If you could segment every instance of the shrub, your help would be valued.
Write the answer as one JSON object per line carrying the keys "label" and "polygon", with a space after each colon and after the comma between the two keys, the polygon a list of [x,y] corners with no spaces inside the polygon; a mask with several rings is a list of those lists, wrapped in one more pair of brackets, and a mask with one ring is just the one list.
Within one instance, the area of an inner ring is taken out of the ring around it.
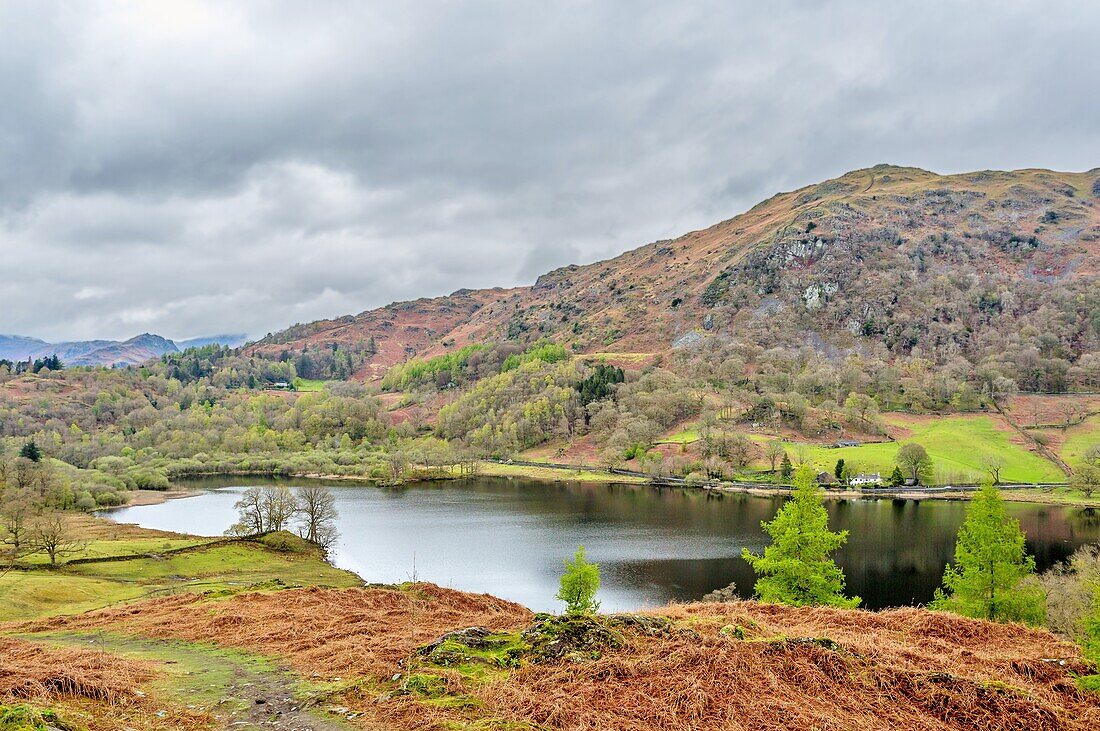
{"label": "shrub", "polygon": [[133,483],[137,489],[164,491],[169,489],[169,481],[166,475],[160,472],[148,471],[140,471],[132,474]]}
{"label": "shrub", "polygon": [[599,587],[600,581],[598,564],[587,562],[583,546],[578,546],[573,561],[565,560],[566,570],[560,580],[560,586],[556,598],[566,603],[566,613],[573,615],[584,615],[596,612],[600,603],[594,600]]}
{"label": "shrub", "polygon": [[118,506],[125,503],[125,499],[117,493],[108,491],[96,494],[94,500],[97,505],[105,507]]}

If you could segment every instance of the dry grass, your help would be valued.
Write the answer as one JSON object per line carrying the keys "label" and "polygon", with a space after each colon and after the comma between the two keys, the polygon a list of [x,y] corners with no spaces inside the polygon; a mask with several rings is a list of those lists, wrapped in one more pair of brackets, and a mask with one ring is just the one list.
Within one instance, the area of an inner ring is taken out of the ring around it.
{"label": "dry grass", "polygon": [[[656,612],[694,630],[695,635],[655,638],[631,637],[628,648],[590,663],[524,667],[504,683],[491,684],[478,693],[494,717],[529,721],[563,731],[615,728],[619,731],[711,729],[1015,729],[1021,730],[1100,728],[1100,699],[1080,693],[1067,671],[1086,669],[1076,649],[1044,632],[910,609],[878,613],[821,609],[796,609],[745,602],[721,605],[685,605]],[[839,650],[787,640],[800,637],[827,638],[839,644]],[[745,639],[723,636],[721,627],[742,627]],[[1044,658],[1067,659],[1067,665],[1044,662]]]}
{"label": "dry grass", "polygon": [[144,729],[205,729],[211,726],[211,719],[203,714],[192,712],[163,703],[139,691],[139,686],[152,680],[155,674],[154,664],[124,659],[101,651],[54,647],[17,639],[0,637],[0,703],[28,703],[36,707],[57,709],[63,716],[92,731],[116,731],[121,728]]}
{"label": "dry grass", "polygon": [[[269,594],[248,594],[214,602],[192,597],[174,597],[63,620],[68,629],[98,628],[222,644],[286,658],[301,674],[326,679],[364,677],[369,681],[361,692],[350,690],[342,702],[366,713],[362,722],[393,729],[533,728],[563,731],[670,731],[816,729],[963,729],[1036,731],[1100,728],[1100,697],[1079,691],[1072,675],[1091,670],[1076,648],[1043,631],[912,609],[880,612],[793,608],[747,602],[675,605],[649,613],[672,619],[677,630],[666,636],[646,636],[625,629],[626,646],[592,661],[524,665],[517,670],[468,675],[453,669],[439,670],[448,694],[444,699],[379,693],[419,646],[451,630],[476,625],[511,631],[528,625],[532,616],[525,608],[485,595],[470,595],[420,583],[412,589],[293,590]],[[61,620],[50,620],[23,629],[54,629]]]}
{"label": "dry grass", "polygon": [[427,584],[417,584],[405,589],[383,588],[353,589],[307,589],[241,594],[223,601],[204,601],[200,595],[175,596],[82,615],[25,624],[22,629],[32,631],[64,629],[68,631],[104,628],[151,637],[213,642],[283,658],[302,675],[326,677],[389,676],[400,661],[420,646],[455,628],[477,625],[505,630],[524,626],[533,615],[525,607],[487,595],[467,594]]}

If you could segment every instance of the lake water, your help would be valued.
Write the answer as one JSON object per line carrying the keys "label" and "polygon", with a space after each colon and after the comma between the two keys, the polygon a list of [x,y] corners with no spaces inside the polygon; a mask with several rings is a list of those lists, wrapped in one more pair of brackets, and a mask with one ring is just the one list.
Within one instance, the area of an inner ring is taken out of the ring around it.
{"label": "lake water", "polygon": [[[743,547],[758,551],[767,543],[759,523],[772,517],[783,499],[740,495],[715,495],[696,490],[596,484],[552,483],[530,480],[483,477],[385,488],[333,482],[341,536],[333,561],[372,582],[391,583],[417,578],[457,589],[495,594],[538,610],[560,609],[554,598],[563,562],[582,543],[590,560],[600,563],[602,584],[599,596],[604,610],[615,611],[663,605],[671,600],[693,600],[734,580],[743,597],[751,596],[754,574],[740,556]],[[957,528],[963,520],[966,503],[945,501],[829,500],[830,527],[850,530],[848,544],[835,555],[847,576],[849,592],[861,596],[867,609],[914,604],[930,600],[952,555]],[[202,495],[157,505],[125,508],[110,513],[111,518],[152,528],[213,536],[219,535],[237,519],[233,506],[246,485],[276,484],[272,479],[220,478],[180,484],[204,489]],[[1040,570],[1062,560],[1083,544],[1100,541],[1100,511],[1010,503],[1007,511],[1021,523]],[[279,482],[292,487],[308,481],[291,479]]]}

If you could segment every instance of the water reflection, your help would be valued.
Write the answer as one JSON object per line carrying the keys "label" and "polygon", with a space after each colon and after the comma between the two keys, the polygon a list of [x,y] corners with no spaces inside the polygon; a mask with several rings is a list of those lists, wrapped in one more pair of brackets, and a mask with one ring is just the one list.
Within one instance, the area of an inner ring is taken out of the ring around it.
{"label": "water reflection", "polygon": [[[622,610],[692,599],[734,581],[743,596],[750,596],[754,575],[740,556],[743,547],[759,551],[767,542],[759,524],[773,516],[782,499],[615,485],[551,483],[514,479],[473,478],[460,481],[380,488],[334,483],[342,537],[333,560],[370,581],[395,582],[418,578],[461,589],[492,593],[540,609],[558,608],[553,597],[564,558],[580,543],[602,567],[603,585],[600,595],[605,610]],[[849,591],[862,597],[866,607],[875,608],[928,602],[939,584],[966,509],[963,501],[828,501],[831,527],[849,530],[849,542],[836,556],[847,574]],[[114,519],[162,529],[218,536],[236,519],[232,505],[246,484],[270,484],[274,481],[233,478],[190,483],[206,490],[200,497],[116,511]],[[1040,570],[1066,558],[1080,545],[1100,540],[1100,517],[1093,510],[1010,503],[1008,512],[1022,523]],[[288,480],[282,484],[304,484],[303,480]]]}

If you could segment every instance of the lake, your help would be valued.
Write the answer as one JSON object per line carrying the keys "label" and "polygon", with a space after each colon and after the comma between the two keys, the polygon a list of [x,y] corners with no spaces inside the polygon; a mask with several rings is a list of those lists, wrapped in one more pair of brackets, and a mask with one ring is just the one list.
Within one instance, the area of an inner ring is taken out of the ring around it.
{"label": "lake", "polygon": [[[759,523],[772,517],[784,499],[733,494],[717,495],[698,490],[602,484],[554,483],[533,480],[479,477],[386,488],[331,481],[339,513],[340,542],[333,554],[334,564],[356,572],[369,582],[392,583],[416,579],[467,591],[492,593],[538,610],[561,609],[554,597],[563,562],[582,543],[590,560],[600,563],[602,610],[617,611],[664,605],[671,600],[694,600],[711,590],[735,582],[742,597],[750,597],[755,575],[740,556],[743,547],[759,552],[767,542]],[[829,500],[830,528],[850,530],[848,544],[835,555],[847,576],[849,593],[861,596],[870,609],[929,602],[953,553],[956,532],[963,519],[967,503],[950,501]],[[215,478],[177,483],[179,487],[203,489],[201,496],[111,511],[111,519],[152,528],[213,536],[221,535],[237,518],[233,505],[247,485],[300,485],[315,481],[292,479]],[[1040,571],[1068,557],[1078,546],[1100,541],[1100,510],[1008,503],[1008,514],[1020,521]]]}

